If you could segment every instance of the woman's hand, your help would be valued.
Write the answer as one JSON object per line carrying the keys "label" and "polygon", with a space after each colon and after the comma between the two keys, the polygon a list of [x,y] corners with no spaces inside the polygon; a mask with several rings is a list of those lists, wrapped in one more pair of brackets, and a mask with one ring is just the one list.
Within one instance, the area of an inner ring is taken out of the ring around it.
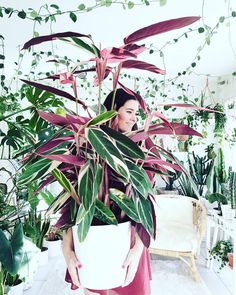
{"label": "woman's hand", "polygon": [[123,266],[124,268],[128,268],[124,284],[121,286],[124,287],[130,284],[133,280],[137,271],[141,255],[142,255],[143,249],[144,248],[143,244],[138,235],[136,235],[136,241],[134,247],[131,249],[130,250],[127,256],[125,262],[124,260]]}
{"label": "woman's hand", "polygon": [[67,265],[68,271],[71,277],[73,284],[79,287],[80,285],[80,283],[77,270],[82,267],[81,263],[78,260],[73,249],[73,240],[72,231],[70,227],[68,230],[63,232],[62,251]]}
{"label": "woman's hand", "polygon": [[75,251],[71,251],[70,253],[66,255],[68,257],[65,257],[66,262],[69,274],[70,274],[73,284],[77,286],[78,288],[80,285],[80,280],[79,282],[78,272],[77,270],[82,267],[81,263],[78,260],[74,252]]}

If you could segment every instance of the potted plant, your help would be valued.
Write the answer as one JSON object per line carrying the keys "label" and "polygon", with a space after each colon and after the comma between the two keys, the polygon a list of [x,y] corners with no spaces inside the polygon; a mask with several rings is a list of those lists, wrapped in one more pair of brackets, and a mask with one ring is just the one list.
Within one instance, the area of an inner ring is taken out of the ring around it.
{"label": "potted plant", "polygon": [[219,269],[221,270],[228,262],[228,254],[233,252],[233,244],[231,240],[219,240],[213,247],[210,251],[210,260],[215,259],[220,263]]}
{"label": "potted plant", "polygon": [[[80,247],[80,253],[83,245],[89,241],[88,235],[92,232],[109,230],[105,238],[110,238],[111,234],[118,236],[114,231],[121,229],[125,236],[119,239],[126,242],[127,249],[123,250],[126,255],[130,246],[129,224],[120,223],[121,215],[125,215],[136,224],[136,230],[147,247],[150,241],[150,236],[155,237],[155,216],[152,204],[153,200],[153,193],[152,184],[148,177],[148,171],[165,174],[169,170],[182,170],[173,155],[155,145],[150,137],[157,134],[196,135],[201,135],[186,125],[170,122],[161,114],[157,112],[150,114],[144,127],[126,134],[122,134],[110,126],[114,123],[117,112],[113,110],[105,111],[101,104],[101,89],[102,81],[111,73],[113,77],[114,94],[118,85],[138,100],[144,112],[148,113],[147,107],[141,96],[125,86],[118,81],[120,71],[124,68],[136,68],[161,74],[165,73],[155,66],[142,61],[136,60],[138,54],[144,51],[146,47],[135,44],[135,42],[162,32],[182,27],[196,21],[199,17],[188,17],[155,24],[133,33],[125,38],[125,43],[122,47],[101,50],[96,47],[90,36],[78,33],[67,32],[50,35],[32,39],[24,45],[24,49],[37,44],[58,38],[82,48],[94,56],[90,61],[96,66],[80,69],[74,67],[68,72],[48,77],[50,79],[60,79],[61,84],[71,84],[74,94],[72,95],[63,90],[35,82],[23,80],[27,84],[73,100],[76,104],[76,112],[68,111],[61,115],[39,111],[39,116],[53,125],[59,127],[58,131],[45,143],[35,148],[26,160],[23,167],[23,172],[20,176],[18,185],[23,185],[37,179],[43,180],[37,191],[56,180],[64,189],[62,193],[57,196],[47,212],[49,215],[61,209],[66,210],[69,206],[70,218],[66,220],[60,219],[58,223],[64,229],[76,224],[74,228],[74,243]],[[91,117],[89,108],[77,94],[76,76],[82,72],[96,72],[95,84],[99,86],[97,107],[95,117]],[[116,270],[114,266],[108,269],[104,260],[105,269],[96,274],[102,284],[112,283],[106,277]],[[126,192],[108,186],[108,173],[116,181],[122,182]],[[113,282],[113,287],[122,285],[127,270],[123,269],[120,281]],[[100,245],[103,239],[97,237],[95,246],[101,250],[107,249],[104,245]],[[83,274],[81,269],[79,273],[82,285],[89,288],[97,288],[82,281]],[[160,117],[163,123],[151,124],[151,117]],[[87,112],[87,116],[78,115],[79,106]],[[111,204],[116,204],[120,212],[113,212]],[[117,67],[113,68],[107,64],[119,62]],[[110,260],[120,255],[116,251]],[[103,285],[99,284],[99,288],[108,289]],[[121,262],[126,257],[121,255]],[[101,224],[94,227],[90,224]],[[90,248],[94,249],[93,242]],[[94,251],[90,251],[90,257]],[[166,161],[171,159],[172,163]],[[92,281],[90,276],[89,283]]]}
{"label": "potted plant", "polygon": [[49,258],[55,257],[60,255],[61,253],[61,248],[62,232],[61,230],[54,226],[50,226],[47,234],[45,237],[45,239],[43,245],[48,248],[48,254]]}
{"label": "potted plant", "polygon": [[13,231],[6,233],[0,228],[0,241],[1,239],[0,248],[0,294],[3,295],[4,293],[4,288],[7,284],[9,287],[14,289],[13,286],[17,286],[16,294],[12,289],[10,294],[19,295],[23,294],[23,286],[22,281],[27,274],[28,265],[30,261],[37,252],[34,245],[28,240],[24,237],[23,232],[23,227],[21,223],[17,223]]}
{"label": "potted plant", "polygon": [[36,207],[35,209],[31,209],[28,213],[28,215],[24,216],[24,222],[23,224],[24,234],[31,239],[32,242],[41,250],[39,262],[39,265],[45,265],[48,261],[48,248],[43,245],[43,241],[49,229],[50,223],[50,221],[45,219],[40,211],[38,213]]}
{"label": "potted plant", "polygon": [[168,171],[168,176],[163,176],[163,180],[165,181],[166,185],[165,187],[157,188],[157,192],[160,194],[179,194],[179,193],[178,189],[174,186],[174,182],[182,175],[182,171],[178,171],[172,172],[173,171]]}

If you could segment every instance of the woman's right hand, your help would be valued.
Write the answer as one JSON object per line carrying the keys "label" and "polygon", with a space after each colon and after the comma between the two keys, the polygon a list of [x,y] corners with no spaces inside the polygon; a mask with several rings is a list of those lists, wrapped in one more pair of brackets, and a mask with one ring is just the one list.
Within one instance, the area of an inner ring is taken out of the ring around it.
{"label": "woman's right hand", "polygon": [[71,277],[73,284],[79,287],[80,285],[80,283],[78,275],[78,269],[82,267],[81,263],[79,262],[73,249],[73,239],[72,230],[70,227],[68,230],[63,232],[62,251],[67,265],[68,271]]}
{"label": "woman's right hand", "polygon": [[80,285],[80,280],[79,282],[78,272],[77,270],[82,267],[81,263],[78,260],[76,256],[74,251],[72,251],[66,255],[66,260],[68,271],[71,277],[71,279],[74,285],[76,285],[78,288]]}

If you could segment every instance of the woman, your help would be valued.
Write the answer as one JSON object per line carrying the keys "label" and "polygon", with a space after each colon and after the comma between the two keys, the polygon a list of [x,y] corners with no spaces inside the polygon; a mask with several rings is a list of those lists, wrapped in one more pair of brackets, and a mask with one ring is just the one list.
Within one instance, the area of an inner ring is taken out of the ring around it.
{"label": "woman", "polygon": [[[148,251],[144,246],[142,241],[137,233],[134,234],[134,227],[132,227],[131,248],[122,266],[127,269],[127,275],[123,286],[109,290],[92,290],[84,289],[84,295],[93,295],[97,294],[102,295],[128,295],[132,294],[137,295],[150,295],[150,280],[151,278],[150,263]],[[137,128],[136,123],[137,119],[136,114],[139,108],[139,104],[135,97],[126,93],[123,89],[117,89],[114,101],[114,108],[118,113],[116,125],[114,121],[113,127],[118,129],[121,132],[128,132]],[[63,236],[63,244],[62,248],[68,269],[66,277],[66,281],[72,284],[71,288],[76,289],[80,284],[77,272],[77,268],[83,267],[78,260],[73,249],[73,244],[72,231],[70,228]],[[107,110],[111,110],[112,106],[113,91],[107,97],[104,104]],[[117,188],[122,189],[117,182]],[[114,187],[114,183],[112,183],[112,187]]]}

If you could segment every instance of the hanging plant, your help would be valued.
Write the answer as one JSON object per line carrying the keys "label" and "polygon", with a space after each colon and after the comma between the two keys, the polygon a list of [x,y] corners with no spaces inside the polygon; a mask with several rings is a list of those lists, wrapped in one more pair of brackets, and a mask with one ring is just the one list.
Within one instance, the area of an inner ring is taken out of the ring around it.
{"label": "hanging plant", "polygon": [[225,114],[224,112],[224,108],[222,104],[218,103],[217,103],[213,109],[219,112],[215,112],[215,126],[214,131],[215,137],[220,137],[220,139],[223,135],[223,133],[226,123],[227,119]]}

